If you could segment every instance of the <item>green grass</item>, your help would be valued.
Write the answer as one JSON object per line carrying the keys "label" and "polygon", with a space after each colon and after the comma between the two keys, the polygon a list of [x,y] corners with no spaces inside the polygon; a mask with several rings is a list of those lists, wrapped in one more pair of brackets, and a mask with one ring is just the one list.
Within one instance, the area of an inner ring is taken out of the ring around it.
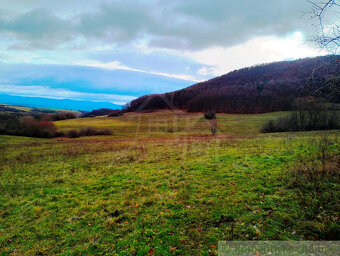
{"label": "green grass", "polygon": [[[203,114],[196,113],[192,114],[179,111],[159,111],[151,113],[128,113],[119,117],[110,117],[102,116],[94,118],[87,118],[59,121],[55,123],[61,131],[65,131],[82,128],[90,126],[96,128],[108,128],[113,130],[116,137],[131,137],[137,135],[139,137],[166,137],[170,136],[175,137],[183,135],[206,135],[210,134],[209,123],[204,119]],[[243,115],[217,114],[218,124],[218,133],[228,135],[246,135],[251,136],[259,134],[261,128],[267,121],[278,117],[287,115],[289,112],[277,112],[254,115]]]}
{"label": "green grass", "polygon": [[[276,113],[256,115],[218,115],[219,134],[215,138],[209,135],[209,127],[200,114],[188,114],[177,112],[162,111],[148,114],[129,114],[116,118],[103,117],[60,121],[55,123],[61,130],[78,129],[82,127],[112,128],[114,136],[83,137],[78,139],[42,139],[8,136],[0,136],[0,255],[145,255],[149,254],[158,255],[216,255],[218,240],[280,240],[327,239],[339,230],[338,203],[326,201],[339,195],[339,184],[331,180],[324,180],[324,190],[320,192],[322,201],[308,193],[308,188],[290,187],[287,182],[287,172],[303,159],[310,164],[320,165],[317,159],[319,150],[317,142],[321,136],[321,132],[310,132],[271,134],[260,134],[259,130],[265,121],[287,113]],[[339,154],[339,143],[335,139],[329,150],[330,155]],[[315,201],[312,208],[303,203],[304,195]],[[328,136],[334,138],[339,135],[339,131],[330,131]]]}

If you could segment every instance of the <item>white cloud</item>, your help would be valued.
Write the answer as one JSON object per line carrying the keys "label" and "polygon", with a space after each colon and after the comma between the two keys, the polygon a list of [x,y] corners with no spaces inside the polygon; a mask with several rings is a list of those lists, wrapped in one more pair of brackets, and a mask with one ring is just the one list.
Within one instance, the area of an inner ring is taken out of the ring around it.
{"label": "white cloud", "polygon": [[132,96],[127,96],[111,94],[101,94],[78,92],[65,89],[61,89],[51,88],[47,86],[31,86],[9,85],[0,85],[0,93],[2,93],[14,96],[36,97],[40,97],[54,99],[64,99],[81,100],[97,102],[110,102],[122,105],[136,98]]}
{"label": "white cloud", "polygon": [[320,52],[314,48],[304,43],[304,38],[302,32],[295,32],[289,36],[282,38],[275,36],[258,37],[250,40],[242,44],[226,48],[222,47],[216,47],[210,48],[200,51],[187,51],[185,54],[189,57],[204,65],[209,66],[201,68],[197,72],[198,74],[207,76],[212,75],[216,76],[224,74],[233,70],[248,66],[265,63],[290,59],[297,59],[307,57],[315,56],[326,53]]}
{"label": "white cloud", "polygon": [[199,80],[192,76],[184,74],[175,74],[162,72],[148,71],[143,70],[130,67],[122,64],[118,61],[115,61],[103,63],[98,61],[88,60],[81,60],[83,61],[79,61],[72,63],[75,65],[86,66],[100,68],[104,69],[113,70],[117,69],[124,70],[139,72],[144,73],[155,75],[164,76],[166,77],[180,79],[194,82],[198,82]]}
{"label": "white cloud", "polygon": [[215,70],[215,68],[203,67],[197,70],[197,72],[198,75],[206,76],[210,76],[210,75],[214,74]]}
{"label": "white cloud", "polygon": [[[102,0],[92,1],[78,0],[70,1],[62,0],[63,4],[52,1],[14,0],[0,0],[7,2],[1,6],[6,6],[7,10],[0,12],[0,36],[9,35],[18,42],[13,47],[25,50],[38,49],[55,49],[59,47],[74,47],[74,43],[79,39],[83,42],[79,47],[86,49],[91,48],[95,45],[117,45],[121,47],[128,47],[137,42],[144,41],[147,45],[166,49],[199,50],[215,46],[231,46],[258,36],[273,34],[281,36],[298,29],[305,31],[310,31],[310,21],[304,22],[300,19],[301,11],[308,11],[309,7],[307,1],[283,0],[245,0],[241,1],[225,0],[183,0],[166,1],[158,0],[149,1],[141,0],[118,0],[110,1]],[[13,11],[15,15],[7,15]],[[19,3],[31,1],[25,4]]]}
{"label": "white cloud", "polygon": [[[196,82],[226,73],[232,70],[262,63],[313,56],[320,54],[314,48],[303,43],[303,34],[314,33],[309,19],[300,19],[301,11],[308,11],[310,4],[304,0],[256,0],[233,1],[229,0],[176,0],[170,1],[154,0],[150,1],[140,0],[59,0],[58,2],[42,0],[0,0],[0,6],[7,9],[0,9],[0,61],[6,63],[17,63],[77,65],[113,70],[125,70]],[[108,51],[118,53],[110,59],[110,53],[104,58],[95,58],[96,54]],[[161,56],[163,64],[156,60],[147,58],[151,53]],[[136,53],[133,57],[119,53],[127,50]],[[148,81],[153,91],[158,91],[154,87],[163,87],[156,82],[152,84]],[[116,86],[126,86],[127,80],[123,78],[122,83]],[[174,55],[179,63],[183,63],[183,67],[174,63]]]}

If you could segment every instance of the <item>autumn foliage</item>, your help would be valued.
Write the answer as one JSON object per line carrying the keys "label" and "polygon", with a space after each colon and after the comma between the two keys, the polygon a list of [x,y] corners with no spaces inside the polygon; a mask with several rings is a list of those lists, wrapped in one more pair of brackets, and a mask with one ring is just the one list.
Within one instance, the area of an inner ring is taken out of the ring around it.
{"label": "autumn foliage", "polygon": [[[181,90],[169,93],[149,95],[141,97],[131,102],[128,111],[147,111],[161,109],[184,109],[190,112],[204,112],[213,110],[218,113],[262,113],[275,111],[290,110],[295,99],[299,97],[314,94],[318,97],[327,97],[333,102],[340,102],[340,90],[331,90],[331,88],[340,86],[340,65],[336,63],[337,56],[323,56],[325,57],[310,58],[293,61],[287,61],[255,66],[234,71],[227,74],[192,86]],[[332,87],[328,86],[330,83]]]}
{"label": "autumn foliage", "polygon": [[10,116],[6,117],[2,114],[0,125],[0,134],[16,135],[33,137],[46,138],[50,138],[54,137],[57,131],[56,127],[53,123],[49,121],[39,120],[31,116],[18,117],[14,116]]}

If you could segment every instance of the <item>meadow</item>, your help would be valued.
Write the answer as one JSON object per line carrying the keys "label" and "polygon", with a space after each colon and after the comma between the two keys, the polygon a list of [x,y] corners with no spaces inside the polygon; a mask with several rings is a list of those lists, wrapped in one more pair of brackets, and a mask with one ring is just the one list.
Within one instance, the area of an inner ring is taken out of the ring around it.
{"label": "meadow", "polygon": [[128,113],[119,117],[103,117],[63,120],[54,122],[60,131],[90,127],[112,129],[114,135],[88,137],[43,139],[0,135],[0,255],[217,255],[217,242],[223,240],[336,240],[340,238],[339,205],[340,192],[339,171],[339,130],[320,132],[260,133],[261,128],[268,120],[289,114],[285,112],[248,115],[218,114],[218,132],[215,137],[210,134],[209,125],[202,114],[190,114],[179,111],[159,111],[151,113]]}

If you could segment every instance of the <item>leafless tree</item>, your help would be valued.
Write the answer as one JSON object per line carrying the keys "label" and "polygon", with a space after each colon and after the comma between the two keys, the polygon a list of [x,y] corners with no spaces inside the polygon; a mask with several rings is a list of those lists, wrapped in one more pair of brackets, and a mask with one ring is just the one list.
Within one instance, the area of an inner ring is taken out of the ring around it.
{"label": "leafless tree", "polygon": [[316,33],[311,40],[313,42],[317,44],[322,50],[326,50],[333,54],[337,54],[338,50],[340,46],[340,4],[339,0],[306,0],[311,4],[311,8],[306,14],[310,15],[311,19],[317,22],[312,24],[316,27]]}
{"label": "leafless tree", "polygon": [[212,135],[216,135],[217,131],[217,124],[216,113],[214,112],[208,112],[204,114],[204,118],[209,121],[210,128]]}
{"label": "leafless tree", "polygon": [[[310,8],[304,14],[309,16],[312,21],[312,24],[315,28],[314,36],[310,38],[309,42],[317,45],[322,52],[328,52],[331,56],[325,61],[317,61],[313,70],[310,78],[304,87],[310,92],[310,96],[317,97],[321,96],[327,98],[327,100],[331,102],[338,101],[339,97],[339,90],[340,80],[339,76],[340,68],[339,58],[337,55],[340,44],[340,0],[305,0],[310,4]],[[327,75],[326,79],[323,78],[326,73]]]}

